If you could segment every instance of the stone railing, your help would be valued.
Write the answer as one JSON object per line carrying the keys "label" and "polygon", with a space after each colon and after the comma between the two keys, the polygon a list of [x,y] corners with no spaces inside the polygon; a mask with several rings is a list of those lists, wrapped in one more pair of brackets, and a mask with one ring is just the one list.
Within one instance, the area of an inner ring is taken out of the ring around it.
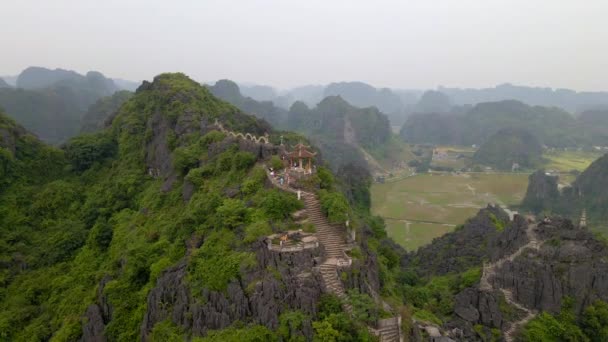
{"label": "stone railing", "polygon": [[263,136],[257,137],[255,135],[248,133],[235,132],[227,129],[223,127],[223,124],[221,123],[216,119],[214,125],[222,132],[230,136],[237,138],[241,138],[245,140],[249,140],[259,144],[264,143],[264,144],[268,144],[270,143],[268,134],[267,133]]}
{"label": "stone railing", "polygon": [[301,242],[293,244],[288,244],[280,245],[274,244],[270,241],[268,241],[268,248],[269,250],[281,253],[298,252],[308,249],[312,249],[320,247],[318,241],[310,242]]}

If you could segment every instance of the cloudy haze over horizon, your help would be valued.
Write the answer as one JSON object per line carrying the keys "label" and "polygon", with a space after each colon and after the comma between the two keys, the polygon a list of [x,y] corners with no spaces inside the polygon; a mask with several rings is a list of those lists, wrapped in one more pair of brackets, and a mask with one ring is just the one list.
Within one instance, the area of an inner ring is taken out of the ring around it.
{"label": "cloudy haze over horizon", "polygon": [[608,1],[520,1],[461,1],[437,0],[415,1],[256,1],[207,1],[179,0],[170,2],[153,0],[123,1],[62,0],[46,1],[22,0],[3,3],[0,43],[0,75],[15,75],[28,66],[71,69],[80,72],[97,69],[107,76],[135,80],[150,79],[160,72],[181,71],[200,81],[213,81],[223,78],[284,88],[307,84],[324,84],[336,81],[361,81],[390,88],[490,87],[503,83],[596,91],[608,89],[608,47],[608,31],[604,18],[608,11]]}

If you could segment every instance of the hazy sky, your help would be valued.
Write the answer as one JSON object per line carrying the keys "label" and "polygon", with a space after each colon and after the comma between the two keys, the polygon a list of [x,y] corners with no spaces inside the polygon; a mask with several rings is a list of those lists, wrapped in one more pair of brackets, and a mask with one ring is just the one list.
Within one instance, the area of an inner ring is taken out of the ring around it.
{"label": "hazy sky", "polygon": [[378,86],[401,88],[423,88],[443,86],[485,87],[507,82],[518,84],[572,88],[580,90],[608,90],[608,1],[604,0],[495,0],[345,1],[333,0],[277,1],[183,0],[162,1],[150,0],[3,0],[0,12],[0,74],[16,74],[29,65],[72,69],[77,71],[98,70],[109,76],[136,80],[149,79],[160,72],[181,71],[200,81],[212,81],[222,78],[286,87],[304,84],[322,84],[334,81],[359,80]]}

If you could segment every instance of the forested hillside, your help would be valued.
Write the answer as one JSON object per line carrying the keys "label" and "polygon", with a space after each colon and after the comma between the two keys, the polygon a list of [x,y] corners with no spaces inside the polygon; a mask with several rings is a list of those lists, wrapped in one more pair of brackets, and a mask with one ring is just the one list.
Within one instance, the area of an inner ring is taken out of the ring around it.
{"label": "forested hillside", "polygon": [[[319,273],[312,268],[322,250],[315,249],[293,254],[280,254],[269,251],[264,236],[301,227],[290,214],[303,207],[294,194],[278,190],[268,180],[264,164],[276,163],[281,134],[288,145],[306,139],[287,132],[278,133],[265,123],[218,99],[205,88],[181,74],[161,74],[151,82],[144,82],[133,96],[121,106],[108,129],[71,138],[60,150],[46,145],[1,113],[0,122],[2,187],[0,193],[0,261],[0,339],[9,341],[26,340],[72,341],[77,340],[145,341],[192,340],[213,341],[308,340],[312,339],[373,340],[367,327],[390,313],[377,300],[378,296],[393,296],[401,251],[386,239],[382,224],[368,217],[365,210],[353,211],[343,195],[352,192],[347,176],[341,182],[319,164],[319,174],[306,184],[308,191],[319,192],[321,207],[330,220],[344,220],[348,216],[358,238],[351,247],[352,265],[339,274],[347,295],[342,299],[324,292]],[[260,136],[269,133],[270,145],[224,134],[215,123],[221,123],[223,129]],[[347,304],[353,310],[348,314],[342,307]]]}

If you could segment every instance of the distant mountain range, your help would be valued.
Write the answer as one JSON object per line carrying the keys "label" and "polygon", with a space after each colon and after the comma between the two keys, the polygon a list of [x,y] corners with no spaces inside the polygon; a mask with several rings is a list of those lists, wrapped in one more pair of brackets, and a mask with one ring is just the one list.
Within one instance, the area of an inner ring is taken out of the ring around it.
{"label": "distant mountain range", "polygon": [[392,126],[401,126],[408,116],[417,113],[439,113],[455,111],[462,111],[462,107],[469,108],[479,103],[515,100],[534,106],[557,107],[572,113],[580,113],[584,111],[608,108],[608,92],[579,92],[568,89],[559,89],[519,86],[508,84],[502,84],[492,88],[471,89],[440,87],[434,90],[410,90],[383,88],[378,88],[362,82],[337,82],[323,86],[319,85],[294,88],[289,90],[279,91],[269,86],[251,85],[241,86],[243,94],[257,100],[272,101],[278,106],[287,109],[296,101],[301,101],[310,106],[314,106],[327,96],[338,95],[349,102],[359,107],[374,106],[390,117]]}
{"label": "distant mountain range", "polygon": [[111,79],[98,72],[90,71],[85,76],[71,70],[58,69],[53,70],[40,67],[28,67],[16,79],[8,78],[14,82],[14,87],[0,87],[0,106],[20,124],[47,143],[58,144],[77,134],[81,128],[81,120],[91,105],[103,97],[110,96],[130,83],[122,82],[120,87]]}
{"label": "distant mountain range", "polygon": [[482,144],[492,135],[503,128],[519,128],[529,130],[542,144],[552,147],[581,147],[595,145],[601,145],[608,142],[608,111],[584,112],[578,119],[561,108],[553,107],[531,106],[515,100],[506,100],[497,102],[480,103],[472,107],[461,107],[457,110],[447,113],[420,113],[411,115],[401,129],[401,135],[404,140],[411,143],[424,143],[458,145]]}

